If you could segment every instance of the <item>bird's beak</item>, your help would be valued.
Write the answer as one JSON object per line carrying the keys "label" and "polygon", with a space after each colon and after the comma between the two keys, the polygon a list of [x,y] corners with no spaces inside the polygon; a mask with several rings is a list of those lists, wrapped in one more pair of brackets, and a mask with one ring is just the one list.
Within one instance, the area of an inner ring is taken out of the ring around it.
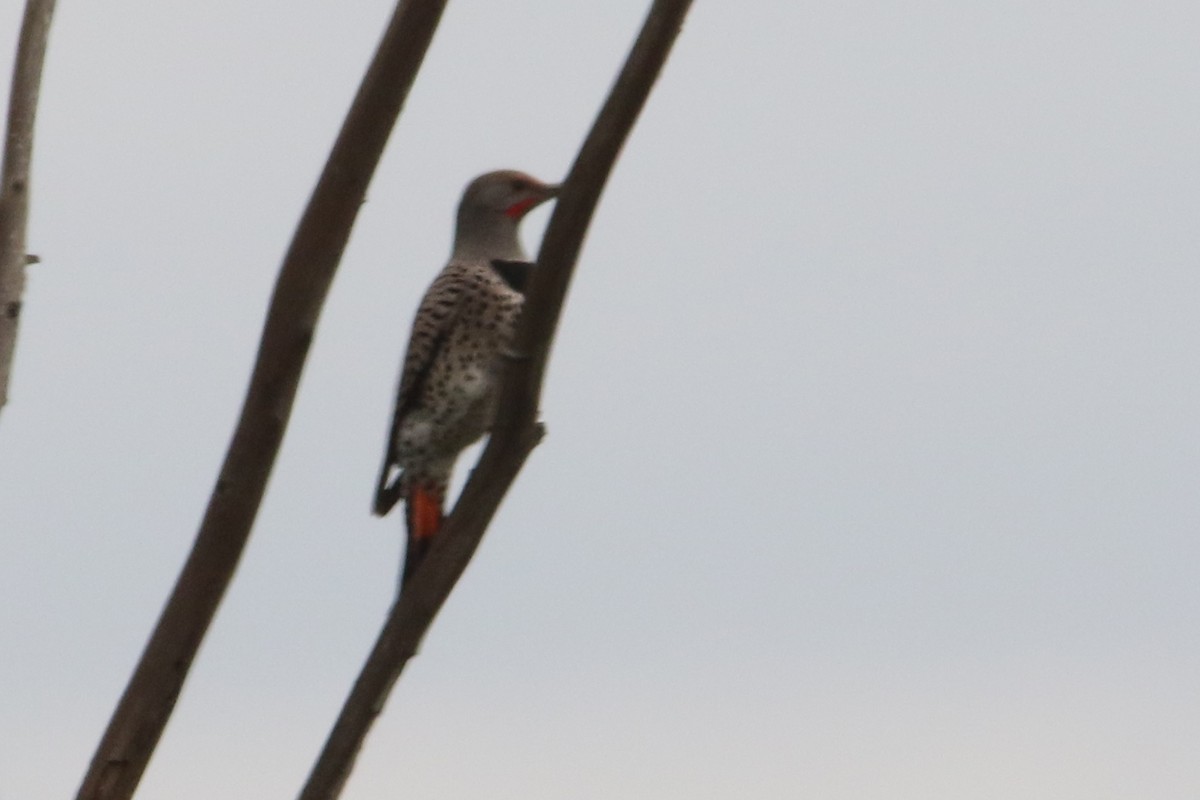
{"label": "bird's beak", "polygon": [[560,185],[535,184],[533,188],[535,193],[520,200],[505,209],[504,214],[511,219],[520,221],[528,211],[559,195]]}

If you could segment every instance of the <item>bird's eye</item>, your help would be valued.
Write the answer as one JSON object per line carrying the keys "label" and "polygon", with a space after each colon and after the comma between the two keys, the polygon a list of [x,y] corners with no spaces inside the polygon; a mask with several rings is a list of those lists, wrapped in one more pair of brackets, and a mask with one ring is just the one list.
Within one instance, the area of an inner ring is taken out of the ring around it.
{"label": "bird's eye", "polygon": [[511,182],[511,187],[514,192],[523,192],[527,191],[531,188],[531,184],[527,180],[521,179],[513,179]]}

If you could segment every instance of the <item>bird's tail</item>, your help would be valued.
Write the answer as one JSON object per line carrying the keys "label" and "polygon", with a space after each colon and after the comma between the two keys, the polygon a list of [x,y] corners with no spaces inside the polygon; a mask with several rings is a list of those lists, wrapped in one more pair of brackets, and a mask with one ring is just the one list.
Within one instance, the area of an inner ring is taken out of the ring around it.
{"label": "bird's tail", "polygon": [[443,518],[443,507],[446,485],[424,482],[416,482],[406,488],[406,509],[407,543],[405,558],[400,585],[402,590],[431,545],[433,539],[440,529]]}

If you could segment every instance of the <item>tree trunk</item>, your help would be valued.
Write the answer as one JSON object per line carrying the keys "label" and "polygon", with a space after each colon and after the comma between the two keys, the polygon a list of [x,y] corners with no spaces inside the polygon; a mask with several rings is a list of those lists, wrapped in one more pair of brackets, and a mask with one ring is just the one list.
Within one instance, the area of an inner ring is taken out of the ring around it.
{"label": "tree trunk", "polygon": [[286,428],[304,364],[321,309],[370,180],[442,14],[446,0],[401,0],[376,52],[286,254],[270,304],[254,369],[242,411],[192,550],[99,745],[77,796],[79,800],[127,800],[133,795],[176,702],[192,662],[234,572],[247,541]]}
{"label": "tree trunk", "polygon": [[9,103],[2,167],[0,171],[0,410],[7,404],[19,320],[25,284],[25,267],[34,260],[26,255],[26,231],[29,203],[31,161],[35,118],[50,24],[56,0],[27,0],[18,42]]}

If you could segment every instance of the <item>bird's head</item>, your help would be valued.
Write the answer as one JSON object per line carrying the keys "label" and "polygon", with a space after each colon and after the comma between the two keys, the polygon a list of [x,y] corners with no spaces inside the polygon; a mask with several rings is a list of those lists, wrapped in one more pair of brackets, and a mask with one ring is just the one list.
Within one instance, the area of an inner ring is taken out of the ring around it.
{"label": "bird's head", "polygon": [[525,215],[532,209],[557,195],[559,186],[546,184],[522,172],[511,170],[501,170],[480,175],[466,187],[458,209],[455,245],[455,255],[459,257],[520,259],[524,258],[517,237],[517,227]]}
{"label": "bird's head", "polygon": [[545,201],[556,196],[559,186],[548,185],[524,173],[513,170],[499,170],[482,175],[473,180],[465,189],[460,208],[469,209],[476,213],[502,216],[518,223],[528,211]]}

